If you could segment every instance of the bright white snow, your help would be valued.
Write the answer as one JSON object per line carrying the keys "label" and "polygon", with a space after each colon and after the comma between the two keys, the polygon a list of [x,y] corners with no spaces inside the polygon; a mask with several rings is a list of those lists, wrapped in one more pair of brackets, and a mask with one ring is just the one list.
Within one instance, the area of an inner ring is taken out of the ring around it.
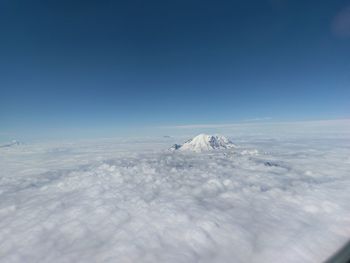
{"label": "bright white snow", "polygon": [[306,138],[300,137],[269,138],[233,137],[240,148],[226,149],[197,153],[186,151],[168,152],[169,138],[155,141],[121,142],[104,141],[84,143],[48,145],[24,145],[0,149],[0,262],[7,262],[299,262],[321,262],[338,249],[350,236],[350,136],[334,136]]}
{"label": "bright white snow", "polygon": [[225,149],[234,148],[235,146],[229,139],[223,136],[219,135],[214,135],[200,134],[191,139],[187,141],[182,145],[180,145],[176,144],[171,147],[171,150],[189,151],[198,152],[208,151],[212,150]]}

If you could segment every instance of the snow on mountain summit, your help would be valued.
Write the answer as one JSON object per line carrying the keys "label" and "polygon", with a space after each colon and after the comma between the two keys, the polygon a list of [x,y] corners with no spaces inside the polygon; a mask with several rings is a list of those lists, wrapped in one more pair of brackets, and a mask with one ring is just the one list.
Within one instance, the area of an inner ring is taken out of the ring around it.
{"label": "snow on mountain summit", "polygon": [[170,148],[172,150],[189,151],[200,152],[213,150],[220,149],[226,149],[235,147],[235,145],[227,138],[223,136],[219,135],[213,135],[201,134],[187,141],[182,145],[177,144]]}
{"label": "snow on mountain summit", "polygon": [[0,144],[0,148],[4,148],[9,147],[21,145],[21,144],[20,142],[16,140],[12,140],[11,142],[1,145]]}

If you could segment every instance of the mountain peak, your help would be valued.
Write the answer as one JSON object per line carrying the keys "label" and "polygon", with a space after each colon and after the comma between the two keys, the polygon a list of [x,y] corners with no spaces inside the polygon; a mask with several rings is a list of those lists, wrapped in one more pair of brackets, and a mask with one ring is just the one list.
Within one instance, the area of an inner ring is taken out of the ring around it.
{"label": "mountain peak", "polygon": [[12,140],[11,142],[1,145],[0,144],[0,148],[10,147],[20,145],[22,144],[20,142],[16,140]]}
{"label": "mountain peak", "polygon": [[214,150],[223,149],[227,149],[235,147],[235,146],[230,140],[223,136],[219,135],[200,134],[187,141],[182,145],[177,144],[170,148],[173,150],[188,151],[200,152]]}

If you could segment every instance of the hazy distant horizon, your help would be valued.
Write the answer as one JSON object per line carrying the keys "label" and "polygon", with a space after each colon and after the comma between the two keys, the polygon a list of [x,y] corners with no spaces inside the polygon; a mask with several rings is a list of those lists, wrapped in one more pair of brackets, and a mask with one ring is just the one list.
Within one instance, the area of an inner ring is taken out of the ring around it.
{"label": "hazy distant horizon", "polygon": [[170,136],[171,137],[190,137],[201,133],[216,134],[222,134],[234,137],[238,136],[264,134],[267,136],[280,136],[286,133],[290,135],[302,132],[304,136],[311,135],[309,132],[315,133],[315,131],[325,134],[333,134],[336,130],[338,134],[345,133],[350,133],[350,119],[316,120],[286,121],[277,121],[269,118],[268,120],[249,120],[226,123],[207,123],[168,125],[137,127],[126,127],[99,129],[90,128],[82,129],[76,129],[68,127],[47,129],[33,135],[25,130],[20,133],[16,132],[0,132],[0,144],[9,142],[13,140],[17,140],[23,143],[40,142],[46,142],[83,140],[116,139],[137,139],[158,138]]}

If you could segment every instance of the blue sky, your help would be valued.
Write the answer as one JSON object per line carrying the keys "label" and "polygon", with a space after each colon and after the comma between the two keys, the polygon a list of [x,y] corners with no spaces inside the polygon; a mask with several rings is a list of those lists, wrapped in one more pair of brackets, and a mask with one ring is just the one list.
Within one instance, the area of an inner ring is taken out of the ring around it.
{"label": "blue sky", "polygon": [[350,85],[350,5],[348,1],[269,0],[233,1],[120,1],[36,1],[0,1],[0,93],[1,97],[0,114],[0,137],[4,140],[12,137],[25,138],[85,136],[102,136],[142,134],[143,130],[164,125],[219,123],[228,123],[251,119],[268,117],[275,121],[327,119],[349,118]]}

